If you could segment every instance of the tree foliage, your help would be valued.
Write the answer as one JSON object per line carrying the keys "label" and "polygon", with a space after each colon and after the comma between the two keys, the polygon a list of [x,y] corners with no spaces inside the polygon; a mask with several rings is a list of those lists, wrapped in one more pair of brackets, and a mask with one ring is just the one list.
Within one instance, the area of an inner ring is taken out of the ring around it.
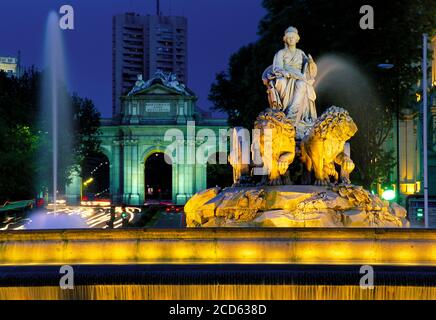
{"label": "tree foliage", "polygon": [[[352,141],[352,156],[357,166],[355,179],[367,187],[374,182],[380,182],[386,179],[394,163],[392,153],[383,149],[391,127],[396,108],[396,103],[400,100],[400,109],[411,106],[421,73],[420,68],[422,33],[426,32],[431,34],[436,24],[436,2],[431,0],[401,1],[388,0],[384,1],[342,0],[329,1],[319,0],[264,0],[263,5],[267,12],[266,16],[260,21],[258,29],[259,40],[243,47],[231,56],[227,71],[218,74],[211,88],[209,99],[214,103],[216,109],[228,113],[230,124],[251,128],[258,113],[268,106],[266,92],[261,80],[262,73],[272,62],[274,54],[283,47],[283,32],[290,25],[298,28],[301,38],[298,47],[318,60],[324,56],[333,54],[352,61],[371,86],[369,93],[372,99],[354,99],[363,95],[359,91],[350,99],[337,99],[339,95],[331,92],[342,93],[350,90],[351,86],[358,89],[361,83],[343,83],[343,86],[331,87],[323,92],[318,92],[317,106],[319,114],[333,103],[350,111],[359,128],[359,132]],[[362,15],[359,11],[362,5],[370,5],[374,8],[375,26],[373,30],[362,30],[359,24]],[[382,63],[392,63],[396,66],[391,71],[383,73],[377,66]]]}
{"label": "tree foliage", "polygon": [[73,153],[75,156],[75,163],[78,167],[83,168],[86,157],[90,156],[100,151],[100,140],[99,136],[100,118],[100,114],[96,109],[91,99],[82,98],[74,94],[72,98],[73,112],[74,113],[73,120],[73,125],[75,134],[73,141]]}
{"label": "tree foliage", "polygon": [[[51,176],[51,163],[52,145],[48,133],[41,129],[40,115],[41,111],[41,92],[42,73],[30,68],[21,78],[7,76],[4,72],[0,72],[0,204],[6,200],[17,200],[27,198],[33,198],[40,190],[41,186],[49,187],[50,181],[43,177]],[[65,184],[72,170],[81,165],[86,155],[99,149],[98,129],[100,124],[100,114],[95,108],[91,100],[81,98],[76,95],[68,98],[72,104],[72,152],[65,153],[60,143],[59,156],[59,177],[58,182],[61,186]]]}

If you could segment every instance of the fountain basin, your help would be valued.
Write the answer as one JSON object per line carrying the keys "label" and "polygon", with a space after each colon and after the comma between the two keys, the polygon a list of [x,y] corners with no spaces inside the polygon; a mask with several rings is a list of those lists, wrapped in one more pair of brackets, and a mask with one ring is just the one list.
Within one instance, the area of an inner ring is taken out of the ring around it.
{"label": "fountain basin", "polygon": [[436,266],[436,230],[412,229],[365,229],[305,228],[198,228],[193,229],[147,229],[113,230],[48,230],[8,231],[0,233],[0,266],[87,264],[106,265],[115,264],[121,265],[134,264],[305,264],[328,265],[366,265],[415,266]]}
{"label": "fountain basin", "polygon": [[328,266],[263,264],[259,265],[244,264],[230,265],[215,264],[189,265],[172,265],[122,265],[106,266],[86,265],[74,266],[74,289],[62,290],[59,286],[59,266],[0,267],[0,299],[99,299],[120,300],[124,299],[159,300],[212,300],[217,299],[224,300],[235,299],[242,300],[325,299],[435,299],[436,289],[436,267],[396,267],[374,266],[376,277],[373,289],[359,287],[361,274],[359,266]]}
{"label": "fountain basin", "polygon": [[[404,229],[260,228],[191,228],[183,229],[83,230],[8,231],[0,233],[0,299],[172,299],[194,300],[321,299],[434,299],[436,295],[436,230],[420,229]],[[61,265],[71,265],[74,269],[74,289],[64,290],[59,287]],[[360,269],[361,265],[370,265],[374,267],[375,283],[374,289],[360,288]]]}

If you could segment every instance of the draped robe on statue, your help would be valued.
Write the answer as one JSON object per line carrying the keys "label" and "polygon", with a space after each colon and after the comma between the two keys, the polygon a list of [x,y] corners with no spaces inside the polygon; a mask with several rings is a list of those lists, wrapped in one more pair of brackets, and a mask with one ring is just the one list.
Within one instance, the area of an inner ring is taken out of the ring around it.
{"label": "draped robe on statue", "polygon": [[300,122],[311,123],[317,118],[315,105],[316,95],[313,86],[314,78],[316,75],[316,66],[314,62],[306,56],[304,52],[296,48],[294,52],[284,49],[280,50],[274,57],[273,65],[266,69],[263,76],[263,80],[268,88],[268,96],[271,107],[280,109],[285,112],[295,125],[299,124]]}

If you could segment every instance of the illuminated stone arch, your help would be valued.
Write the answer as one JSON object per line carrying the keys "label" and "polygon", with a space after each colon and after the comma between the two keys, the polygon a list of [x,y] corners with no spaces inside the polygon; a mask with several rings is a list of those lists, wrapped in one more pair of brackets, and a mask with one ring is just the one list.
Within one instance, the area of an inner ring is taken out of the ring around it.
{"label": "illuminated stone arch", "polygon": [[[180,130],[186,137],[188,123],[195,122],[195,134],[204,129],[210,129],[216,134],[220,129],[228,130],[226,120],[212,118],[210,114],[203,111],[196,106],[197,98],[193,92],[184,86],[159,75],[144,83],[150,84],[134,90],[126,96],[121,98],[122,105],[121,110],[110,119],[101,119],[100,135],[102,151],[109,159],[110,165],[110,179],[111,199],[114,204],[142,205],[145,199],[144,176],[145,159],[154,152],[164,153],[169,142],[164,141],[165,133],[170,129]],[[172,201],[177,204],[184,204],[193,194],[206,188],[206,164],[172,163]]]}

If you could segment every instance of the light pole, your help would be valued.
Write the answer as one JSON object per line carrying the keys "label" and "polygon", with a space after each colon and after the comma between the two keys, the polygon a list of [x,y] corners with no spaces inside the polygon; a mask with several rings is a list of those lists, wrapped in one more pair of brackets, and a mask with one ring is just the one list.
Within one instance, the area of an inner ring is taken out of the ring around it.
{"label": "light pole", "polygon": [[80,199],[82,202],[83,194],[83,187],[87,187],[89,184],[93,182],[94,178],[92,177],[90,177],[90,178],[85,181],[86,182],[81,183],[80,196],[81,199]]}
{"label": "light pole", "polygon": [[[397,162],[396,167],[396,174],[397,178],[396,185],[396,194],[397,202],[401,201],[400,200],[400,159],[399,146],[400,148],[399,139],[399,119],[400,111],[399,113],[400,97],[400,88],[399,73],[399,69],[397,66],[396,71],[396,104],[395,108],[396,114],[396,158]],[[392,70],[396,65],[388,63],[383,63],[377,65],[379,69],[386,70]]]}
{"label": "light pole", "polygon": [[428,109],[427,102],[428,104],[427,97],[427,34],[423,34],[423,49],[422,70],[422,74],[423,78],[422,81],[423,95],[422,94],[423,107],[423,161],[424,199],[424,214],[425,228],[429,228],[428,213],[428,178],[427,163],[428,159],[427,140],[427,107]]}

